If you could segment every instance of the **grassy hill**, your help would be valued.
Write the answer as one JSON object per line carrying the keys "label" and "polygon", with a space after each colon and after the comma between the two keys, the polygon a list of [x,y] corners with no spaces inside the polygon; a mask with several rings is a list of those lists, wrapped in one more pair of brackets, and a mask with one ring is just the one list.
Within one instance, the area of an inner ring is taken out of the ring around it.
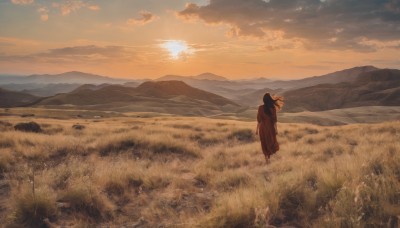
{"label": "grassy hill", "polygon": [[289,91],[284,93],[286,104],[283,111],[295,112],[300,111],[318,111],[351,107],[370,106],[400,106],[400,70],[382,69],[384,70],[376,70],[360,74],[354,82],[346,82],[335,84],[322,84]]}
{"label": "grassy hill", "polygon": [[26,105],[38,100],[40,98],[26,93],[21,92],[11,91],[0,88],[0,107],[5,108],[12,107],[16,107]]}
{"label": "grassy hill", "polygon": [[[0,123],[0,219],[3,225],[12,227],[67,226],[90,227],[96,226],[189,227],[264,227],[268,225],[279,226],[314,227],[397,227],[399,223],[400,200],[399,189],[400,146],[397,142],[400,131],[399,122],[326,127],[304,124],[278,124],[278,139],[282,148],[266,166],[257,137],[253,134],[256,122],[179,117],[160,117],[140,118],[132,116],[128,118],[118,117],[99,120],[83,119],[79,120],[25,119],[18,117],[5,117]],[[14,131],[12,126],[20,122],[35,120],[42,126],[42,133],[27,133]],[[72,126],[77,124],[84,127],[80,130]]]}
{"label": "grassy hill", "polygon": [[275,89],[291,90],[295,89],[313,86],[320,84],[335,84],[345,82],[352,82],[356,80],[360,74],[372,71],[378,70],[378,68],[371,66],[361,66],[330,73],[325,75],[309,77],[303,79],[283,81],[274,81],[267,85],[268,88]]}
{"label": "grassy hill", "polygon": [[84,85],[69,93],[57,95],[43,100],[35,105],[41,107],[86,109],[93,110],[111,110],[121,112],[127,112],[131,111],[140,112],[155,112],[186,115],[208,115],[228,111],[234,111],[240,108],[240,106],[224,97],[194,88],[180,81],[163,81],[159,82],[147,82],[143,83],[136,88],[117,85],[101,85],[97,86],[89,85]]}

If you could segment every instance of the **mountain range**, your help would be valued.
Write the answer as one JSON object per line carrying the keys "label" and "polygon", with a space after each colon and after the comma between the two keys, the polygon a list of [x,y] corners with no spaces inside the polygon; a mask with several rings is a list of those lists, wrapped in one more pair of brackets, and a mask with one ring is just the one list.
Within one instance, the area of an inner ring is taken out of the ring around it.
{"label": "mountain range", "polygon": [[38,107],[55,108],[59,107],[66,108],[92,110],[134,111],[147,112],[156,112],[177,114],[184,115],[211,115],[226,112],[233,112],[238,110],[242,107],[230,100],[215,94],[192,87],[181,81],[170,81],[150,82],[141,83],[137,88],[120,85],[111,85],[107,84],[97,85],[84,85],[68,93],[59,94],[46,98],[41,98],[30,104],[30,106]]}
{"label": "mountain range", "polygon": [[352,107],[371,106],[400,106],[400,70],[386,69],[369,71],[360,74],[355,78],[347,82],[343,82],[334,84],[321,84],[288,91],[283,94],[285,98],[286,102],[283,110],[291,112],[308,111],[320,111]]}
{"label": "mountain range", "polygon": [[[344,70],[320,76],[316,76],[302,79],[285,81],[262,78],[243,80],[228,80],[227,78],[210,73],[206,73],[194,76],[167,75],[152,81],[115,79],[107,77],[76,72],[72,72],[56,75],[35,75],[20,77],[13,81],[8,77],[0,77],[1,99],[0,107],[25,106],[46,107],[77,108],[123,111],[143,111],[195,115],[210,115],[223,112],[236,112],[255,108],[262,103],[262,96],[267,92],[284,96],[286,101],[283,112],[319,111],[342,108],[366,106],[400,106],[400,70],[381,69],[371,66],[363,66]],[[30,89],[20,89],[20,85],[26,86],[31,85]],[[1,84],[6,81],[10,84]]]}
{"label": "mountain range", "polygon": [[36,74],[27,76],[0,76],[0,84],[47,84],[64,83],[69,84],[73,83],[78,84],[91,84],[114,83],[122,83],[127,82],[132,80],[121,79],[98,75],[86,73],[75,71],[70,71],[72,72],[67,72],[59,74],[49,75],[51,74],[39,74],[41,75]]}

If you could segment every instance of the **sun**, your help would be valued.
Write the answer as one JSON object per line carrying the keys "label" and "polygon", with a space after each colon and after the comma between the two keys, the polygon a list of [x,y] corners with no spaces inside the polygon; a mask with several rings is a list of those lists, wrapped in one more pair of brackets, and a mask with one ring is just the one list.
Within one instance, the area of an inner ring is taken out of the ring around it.
{"label": "sun", "polygon": [[185,41],[179,40],[165,40],[160,46],[168,51],[171,58],[176,60],[183,56],[183,55],[192,54],[192,50],[191,49]]}

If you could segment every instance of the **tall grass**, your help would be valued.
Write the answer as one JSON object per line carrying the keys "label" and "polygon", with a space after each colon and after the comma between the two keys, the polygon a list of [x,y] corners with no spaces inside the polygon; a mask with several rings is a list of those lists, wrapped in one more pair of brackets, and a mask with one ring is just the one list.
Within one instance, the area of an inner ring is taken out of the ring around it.
{"label": "tall grass", "polygon": [[[255,123],[230,120],[217,120],[202,118],[170,117],[132,118],[112,118],[99,121],[87,120],[61,120],[34,118],[33,120],[41,125],[43,132],[39,133],[16,132],[11,126],[26,120],[18,117],[7,117],[1,122],[0,143],[0,201],[4,206],[0,213],[0,218],[5,220],[4,225],[12,227],[46,227],[50,223],[56,226],[127,226],[140,224],[151,227],[161,226],[172,227],[264,227],[269,226],[324,227],[397,227],[399,223],[400,205],[400,163],[400,122],[326,127],[303,124],[278,124],[279,132],[280,151],[272,157],[270,165],[265,164],[258,140],[251,130],[255,128]],[[80,131],[72,127],[77,124],[84,126]]]}

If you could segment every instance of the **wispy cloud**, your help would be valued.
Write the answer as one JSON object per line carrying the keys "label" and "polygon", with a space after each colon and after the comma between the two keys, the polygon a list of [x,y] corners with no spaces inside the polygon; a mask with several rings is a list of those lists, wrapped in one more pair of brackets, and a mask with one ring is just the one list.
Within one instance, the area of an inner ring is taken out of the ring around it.
{"label": "wispy cloud", "polygon": [[12,0],[10,1],[14,4],[22,5],[26,5],[34,3],[34,0]]}
{"label": "wispy cloud", "polygon": [[150,23],[156,19],[157,19],[157,16],[156,16],[150,12],[146,11],[141,11],[140,13],[140,17],[134,18],[132,18],[128,19],[126,23],[129,25],[144,25]]}
{"label": "wispy cloud", "polygon": [[48,7],[39,7],[41,8],[37,8],[39,9],[37,10],[40,15],[40,19],[43,21],[47,21],[49,18],[49,14],[48,16],[49,10],[46,8]]}
{"label": "wispy cloud", "polygon": [[93,11],[97,11],[101,9],[100,6],[96,5],[88,5],[87,8]]}
{"label": "wispy cloud", "polygon": [[128,61],[134,59],[136,55],[135,51],[131,48],[123,46],[106,46],[88,45],[86,46],[79,46],[67,47],[55,49],[49,49],[48,51],[44,52],[37,53],[25,55],[0,55],[0,61],[13,62],[30,62],[53,63],[98,63],[106,61],[108,62],[113,61]]}
{"label": "wispy cloud", "polygon": [[68,15],[73,12],[75,12],[81,9],[82,8],[86,8],[90,10],[96,11],[100,10],[100,6],[91,4],[87,2],[80,0],[65,0],[61,2],[55,2],[51,5],[55,8],[58,8],[60,11],[62,15]]}
{"label": "wispy cloud", "polygon": [[98,11],[102,8],[100,6],[95,4],[91,3],[91,1],[83,0],[61,0],[57,1],[39,2],[35,3],[35,0],[12,0],[10,1],[14,4],[21,5],[27,5],[31,4],[37,7],[37,12],[39,13],[41,21],[47,21],[49,18],[50,9],[53,8],[58,9],[61,14],[61,15],[65,16],[77,11],[83,8],[94,11]]}
{"label": "wispy cloud", "polygon": [[76,0],[70,0],[60,3],[53,3],[53,7],[59,9],[62,15],[68,15],[72,12],[74,12],[80,9],[85,5],[82,1]]}

